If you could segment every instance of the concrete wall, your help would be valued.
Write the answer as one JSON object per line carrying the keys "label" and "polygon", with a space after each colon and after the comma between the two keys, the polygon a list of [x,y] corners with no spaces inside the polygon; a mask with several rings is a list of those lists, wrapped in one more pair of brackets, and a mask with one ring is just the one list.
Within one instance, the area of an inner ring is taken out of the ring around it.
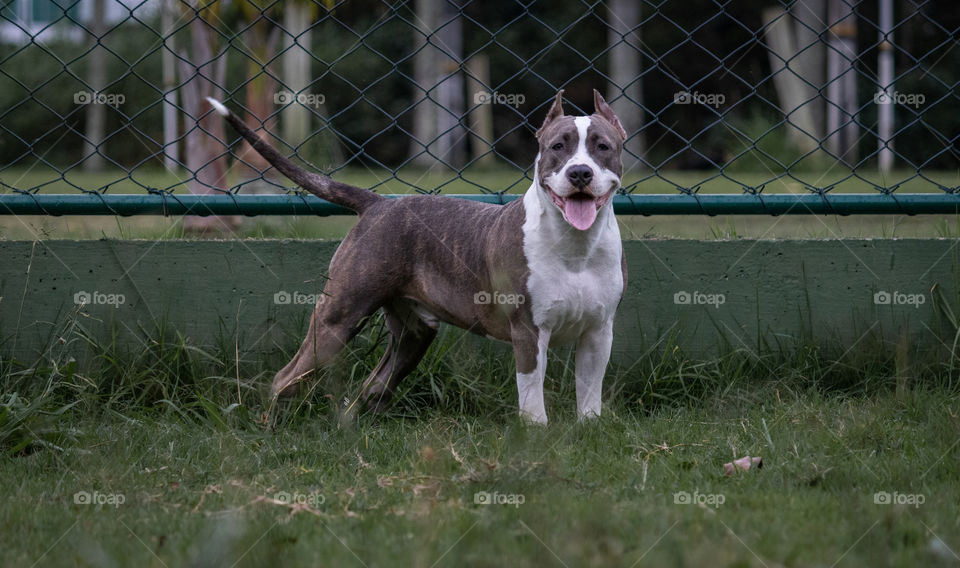
{"label": "concrete wall", "polygon": [[[958,241],[945,239],[885,240],[719,241],[670,240],[625,242],[629,271],[629,289],[618,313],[614,358],[628,364],[646,351],[660,349],[674,341],[695,357],[708,357],[724,346],[754,351],[814,339],[826,345],[855,350],[879,338],[935,347],[952,343],[955,332],[935,306],[931,288],[936,285],[958,315]],[[0,242],[0,354],[28,361],[51,351],[82,354],[85,342],[76,340],[81,329],[104,342],[115,341],[137,349],[158,328],[175,329],[198,345],[233,344],[236,338],[244,351],[268,351],[296,343],[314,303],[308,296],[320,292],[328,262],[338,243],[330,241],[101,241]],[[276,303],[275,294],[289,293],[290,303]],[[877,293],[889,294],[890,303],[875,303]],[[87,303],[81,311],[75,301],[86,292]]]}

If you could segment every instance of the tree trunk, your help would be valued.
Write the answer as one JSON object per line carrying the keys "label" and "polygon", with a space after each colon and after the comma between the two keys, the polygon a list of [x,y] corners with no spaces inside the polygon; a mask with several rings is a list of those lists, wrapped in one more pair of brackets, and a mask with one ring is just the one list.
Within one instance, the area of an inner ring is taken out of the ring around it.
{"label": "tree trunk", "polygon": [[461,71],[462,61],[462,20],[458,8],[448,0],[442,4],[441,18],[440,23],[443,27],[438,31],[437,36],[441,50],[438,68],[440,72],[439,83],[437,87],[438,111],[437,123],[438,127],[437,156],[442,163],[450,167],[457,167],[463,164],[465,153],[465,132],[463,127],[465,86]]}
{"label": "tree trunk", "polygon": [[[313,32],[311,27],[316,18],[317,5],[309,0],[287,0],[283,6],[284,13],[283,22],[284,26],[282,64],[282,90],[290,100],[281,100],[278,90],[274,103],[284,105],[280,112],[282,141],[296,150],[301,158],[309,157],[303,151],[305,141],[313,150],[320,146],[321,162],[320,169],[329,169],[344,162],[339,139],[330,126],[325,105],[325,94],[316,90],[320,86],[311,86],[311,49]],[[315,117],[319,117],[322,124],[319,129],[314,129]]]}
{"label": "tree trunk", "polygon": [[639,25],[641,13],[641,4],[632,0],[610,0],[608,7],[609,13],[607,39],[610,54],[608,76],[612,79],[607,89],[606,99],[620,120],[629,137],[624,144],[626,153],[623,157],[624,173],[643,167],[642,159],[645,154],[646,147],[644,134],[640,131],[643,125],[644,114],[641,72],[642,61],[640,48],[641,44]]}
{"label": "tree trunk", "polygon": [[[181,51],[178,67],[182,89],[186,137],[186,167],[193,177],[187,182],[190,192],[196,194],[212,194],[227,190],[227,169],[225,139],[225,126],[221,116],[209,108],[206,97],[223,98],[223,92],[220,86],[224,84],[226,65],[226,52],[214,59],[213,52],[214,30],[198,16],[190,22],[191,55]],[[218,217],[185,216],[184,230],[201,233],[231,231],[239,225],[239,217],[234,216]]]}
{"label": "tree trunk", "polygon": [[106,85],[106,49],[98,44],[105,34],[105,0],[92,0],[92,19],[88,24],[88,28],[93,37],[94,46],[89,56],[90,66],[87,79],[90,88],[93,92],[93,97],[86,109],[85,146],[83,169],[90,172],[98,172],[104,170],[104,159],[101,153],[105,151],[104,142],[106,115],[106,105],[98,101],[96,96]]}
{"label": "tree trunk", "polygon": [[893,0],[880,0],[879,15],[879,41],[878,72],[879,92],[875,99],[878,104],[878,145],[879,149],[878,162],[879,170],[883,173],[889,173],[893,167],[894,155],[892,150],[893,146],[894,111],[895,107],[892,98],[895,94],[894,82],[894,61],[892,48],[893,36]]}
{"label": "tree trunk", "polygon": [[415,19],[418,29],[415,33],[417,51],[414,57],[414,85],[413,100],[418,102],[414,108],[413,123],[413,136],[411,140],[410,157],[413,164],[428,168],[435,160],[429,153],[435,148],[433,145],[437,136],[437,109],[433,97],[437,95],[434,90],[437,74],[436,70],[438,55],[431,42],[438,40],[432,35],[436,27],[440,0],[415,0]]}
{"label": "tree trunk", "polygon": [[283,88],[293,94],[290,101],[277,99],[277,101],[286,104],[280,114],[284,141],[296,149],[306,140],[311,122],[309,109],[297,102],[297,97],[310,83],[310,60],[308,52],[311,38],[309,8],[305,3],[297,1],[287,1],[284,6],[284,18],[283,23],[285,31],[282,74]]}
{"label": "tree trunk", "polygon": [[811,133],[818,141],[822,141],[824,136],[824,100],[820,92],[824,85],[826,56],[825,51],[826,46],[820,35],[828,33],[826,29],[826,0],[797,0],[789,10],[794,20],[796,57],[791,66],[803,81],[803,95],[806,101],[803,105],[809,109],[813,127]]}
{"label": "tree trunk", "polygon": [[[255,58],[248,61],[248,76],[252,78],[247,84],[245,92],[246,124],[262,138],[273,144],[271,133],[276,124],[276,119],[272,115],[275,108],[274,95],[278,91],[276,81],[266,68],[266,62],[273,60],[277,51],[280,29],[269,30],[267,20],[260,19],[250,23],[248,46]],[[245,180],[255,180],[265,175],[272,180],[278,180],[282,178],[264,158],[251,147],[247,141],[243,140],[236,154],[241,170],[241,177]],[[276,193],[277,189],[262,180],[244,184],[243,193]]]}
{"label": "tree trunk", "polygon": [[792,20],[788,13],[780,7],[764,9],[762,16],[771,70],[780,105],[780,109],[786,120],[788,137],[792,144],[805,154],[813,152],[818,148],[820,139],[813,115],[813,108],[807,103],[816,96],[817,91],[805,83],[797,58],[798,48]]}
{"label": "tree trunk", "polygon": [[163,107],[163,121],[164,143],[163,149],[165,169],[174,173],[180,166],[179,161],[177,134],[177,118],[180,112],[177,107],[176,74],[176,64],[174,36],[174,19],[175,11],[174,0],[163,0],[161,8],[162,28],[165,46],[162,52],[162,65],[164,100]]}
{"label": "tree trunk", "polygon": [[[495,164],[495,157],[493,144],[494,136],[492,108],[492,104],[475,104],[470,113],[471,147],[471,162],[476,165],[491,166]],[[487,56],[480,54],[476,54],[467,61],[468,105],[477,100],[477,94],[487,92],[490,84],[489,63]]]}
{"label": "tree trunk", "polygon": [[827,74],[827,150],[835,157],[843,161],[849,166],[854,166],[858,159],[857,144],[859,137],[859,126],[856,121],[858,107],[856,73],[854,65],[857,58],[856,47],[857,26],[852,7],[843,0],[830,0],[828,18],[827,22],[830,26]]}

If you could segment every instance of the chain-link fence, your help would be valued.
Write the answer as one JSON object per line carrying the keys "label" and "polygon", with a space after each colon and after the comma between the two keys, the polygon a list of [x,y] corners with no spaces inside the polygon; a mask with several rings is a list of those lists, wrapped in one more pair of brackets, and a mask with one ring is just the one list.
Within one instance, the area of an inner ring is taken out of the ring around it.
{"label": "chain-link fence", "polygon": [[385,194],[422,193],[517,195],[529,186],[536,152],[535,132],[556,90],[564,88],[569,112],[592,112],[592,88],[603,92],[626,127],[624,193],[631,199],[653,194],[668,197],[726,194],[734,209],[772,193],[825,199],[829,192],[860,192],[865,213],[875,201],[920,193],[956,209],[960,115],[956,110],[960,52],[955,49],[960,13],[950,1],[745,0],[729,2],[699,0],[564,2],[503,0],[323,1],[3,0],[0,18],[0,180],[6,204],[26,201],[45,213],[54,203],[74,203],[57,212],[77,212],[86,204],[99,211],[127,200],[181,202],[184,194],[203,194],[198,203],[236,202],[245,195],[293,191],[203,103],[206,96],[220,98],[271,141],[314,169]]}

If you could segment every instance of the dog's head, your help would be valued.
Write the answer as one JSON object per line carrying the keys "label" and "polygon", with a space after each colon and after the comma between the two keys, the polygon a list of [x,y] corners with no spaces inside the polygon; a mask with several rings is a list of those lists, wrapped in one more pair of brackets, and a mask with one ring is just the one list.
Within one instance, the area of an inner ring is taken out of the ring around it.
{"label": "dog's head", "polygon": [[614,193],[621,185],[622,168],[621,153],[626,133],[619,120],[598,91],[594,90],[595,111],[591,116],[573,117],[562,114],[562,89],[557,95],[541,127],[536,134],[539,144],[539,154],[537,164],[537,182],[540,188],[559,210],[567,222],[578,230],[585,231],[593,225],[599,210],[608,205]]}

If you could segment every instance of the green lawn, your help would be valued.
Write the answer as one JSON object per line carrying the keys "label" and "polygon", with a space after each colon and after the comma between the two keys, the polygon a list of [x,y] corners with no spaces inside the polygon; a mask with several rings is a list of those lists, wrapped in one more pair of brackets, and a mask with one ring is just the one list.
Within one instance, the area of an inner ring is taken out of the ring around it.
{"label": "green lawn", "polygon": [[[7,482],[0,506],[0,540],[6,565],[186,566],[954,566],[960,563],[960,486],[956,482],[960,402],[955,369],[914,362],[915,368],[880,351],[873,359],[830,359],[815,349],[761,357],[733,352],[706,363],[690,362],[669,347],[607,377],[604,417],[582,425],[574,419],[572,360],[562,351],[553,355],[548,374],[548,427],[530,427],[518,421],[510,358],[488,343],[445,331],[384,416],[357,413],[349,402],[377,359],[372,330],[304,398],[270,409],[262,393],[282,356],[265,358],[203,351],[191,345],[154,343],[142,353],[99,352],[83,366],[52,355],[35,366],[5,362],[0,373],[5,411],[0,414],[0,473]],[[745,455],[763,456],[763,469],[724,476],[722,464]],[[505,504],[477,504],[484,491]]]}

